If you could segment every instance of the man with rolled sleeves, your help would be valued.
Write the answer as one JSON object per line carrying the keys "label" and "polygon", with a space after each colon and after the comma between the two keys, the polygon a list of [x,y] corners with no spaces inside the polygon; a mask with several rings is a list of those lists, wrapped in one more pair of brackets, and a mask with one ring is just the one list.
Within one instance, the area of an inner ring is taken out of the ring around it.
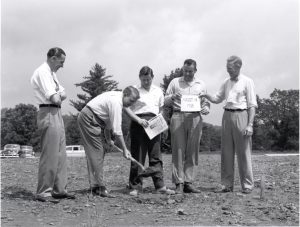
{"label": "man with rolled sleeves", "polygon": [[195,178],[196,168],[198,164],[198,154],[200,150],[200,143],[202,132],[202,127],[203,123],[201,115],[205,115],[209,113],[210,107],[209,102],[207,102],[205,98],[200,98],[199,102],[202,110],[198,111],[186,112],[181,110],[181,99],[182,95],[190,95],[198,97],[206,92],[206,86],[204,82],[195,77],[195,74],[197,70],[197,63],[192,59],[188,59],[184,61],[182,69],[183,77],[175,78],[171,81],[167,89],[165,99],[165,105],[171,105],[173,108],[173,112],[170,124],[171,139],[172,159],[172,180],[176,187],[175,191],[177,194],[188,193],[200,193],[200,190],[196,189],[192,184]]}
{"label": "man with rolled sleeves", "polygon": [[55,47],[49,50],[47,54],[47,61],[34,71],[33,75],[31,78],[31,84],[34,90],[35,97],[39,105],[39,109],[37,117],[37,123],[41,136],[41,153],[38,174],[38,182],[36,200],[44,202],[49,201],[55,203],[59,202],[59,199],[75,199],[75,196],[68,193],[66,189],[67,181],[67,174],[66,149],[64,125],[61,110],[61,102],[66,99],[66,94],[64,89],[59,82],[57,78],[56,73],[59,68],[63,67],[66,55],[64,51],[61,48]]}
{"label": "man with rolled sleeves", "polygon": [[250,78],[240,73],[242,62],[241,58],[236,56],[232,56],[227,59],[227,71],[230,77],[224,81],[218,93],[213,96],[208,94],[204,95],[211,103],[220,103],[225,100],[224,111],[222,122],[222,132],[221,155],[221,182],[223,186],[222,192],[232,192],[234,184],[234,165],[235,153],[237,154],[237,158],[241,185],[243,194],[250,194],[254,186],[253,177],[251,155],[252,144],[253,124],[255,113],[255,109],[257,106],[256,95],[253,80]]}
{"label": "man with rolled sleeves", "polygon": [[105,143],[111,146],[115,146],[111,138],[111,131],[113,131],[117,142],[122,148],[124,157],[128,159],[131,155],[129,150],[127,148],[124,139],[121,124],[122,126],[122,113],[123,107],[128,107],[135,103],[139,98],[139,91],[135,88],[131,86],[127,86],[122,93],[122,91],[111,91],[105,92],[97,96],[87,103],[87,104],[80,112],[77,120],[87,159],[88,174],[91,191],[95,195],[111,198],[113,197],[107,189],[104,183],[104,177],[103,173],[105,152],[104,147]]}

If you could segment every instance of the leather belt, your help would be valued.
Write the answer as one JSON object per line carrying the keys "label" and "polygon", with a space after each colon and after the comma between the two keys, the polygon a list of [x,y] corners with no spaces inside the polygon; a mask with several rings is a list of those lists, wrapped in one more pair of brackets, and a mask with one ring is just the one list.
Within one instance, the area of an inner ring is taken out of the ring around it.
{"label": "leather belt", "polygon": [[39,105],[40,109],[42,107],[48,107],[61,108],[61,106],[60,105],[52,104],[41,104]]}
{"label": "leather belt", "polygon": [[229,109],[225,108],[225,111],[234,112],[241,112],[246,110],[248,109]]}
{"label": "leather belt", "polygon": [[185,111],[172,111],[175,113],[190,113],[188,114],[195,113],[199,113],[199,111],[193,111],[189,112]]}
{"label": "leather belt", "polygon": [[153,113],[149,113],[151,112],[147,113],[135,114],[139,117],[153,117],[157,116]]}

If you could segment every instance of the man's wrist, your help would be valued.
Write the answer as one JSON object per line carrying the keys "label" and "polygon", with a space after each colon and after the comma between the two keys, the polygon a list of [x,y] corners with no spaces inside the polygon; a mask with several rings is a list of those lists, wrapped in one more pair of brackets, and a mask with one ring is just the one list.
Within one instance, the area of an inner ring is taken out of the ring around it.
{"label": "man's wrist", "polygon": [[253,123],[248,123],[248,126],[253,127]]}

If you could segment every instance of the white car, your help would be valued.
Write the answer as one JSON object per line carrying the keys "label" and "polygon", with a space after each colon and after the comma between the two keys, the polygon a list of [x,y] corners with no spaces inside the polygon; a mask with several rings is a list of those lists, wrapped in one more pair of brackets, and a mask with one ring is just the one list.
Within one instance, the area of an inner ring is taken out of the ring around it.
{"label": "white car", "polygon": [[85,157],[85,153],[84,148],[82,145],[68,145],[70,146],[66,146],[66,151],[67,157]]}
{"label": "white car", "polygon": [[7,144],[3,147],[5,148],[1,151],[1,153],[0,157],[3,158],[19,158],[20,145],[16,144]]}

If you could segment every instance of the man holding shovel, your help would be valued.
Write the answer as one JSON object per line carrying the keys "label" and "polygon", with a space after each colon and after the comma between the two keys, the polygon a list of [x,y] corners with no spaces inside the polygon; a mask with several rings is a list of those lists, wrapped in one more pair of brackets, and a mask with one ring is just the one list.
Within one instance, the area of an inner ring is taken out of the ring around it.
{"label": "man holding shovel", "polygon": [[[139,75],[140,85],[136,86],[140,94],[140,99],[129,108],[125,108],[125,112],[132,118],[130,129],[131,141],[131,153],[134,158],[144,165],[147,153],[149,158],[149,166],[154,174],[151,175],[157,193],[168,194],[175,194],[174,191],[167,188],[164,183],[163,174],[163,165],[160,147],[161,136],[159,134],[150,140],[143,127],[149,126],[147,121],[159,114],[162,110],[164,103],[164,98],[163,93],[159,87],[151,84],[154,76],[153,71],[150,67],[146,66],[141,68]],[[131,162],[129,181],[129,186],[132,190],[129,195],[136,196],[138,193],[138,189],[142,187],[142,178],[138,176],[141,176],[145,174],[139,174],[141,169],[137,163]]]}
{"label": "man holding shovel", "polygon": [[107,143],[112,146],[115,146],[111,138],[111,129],[114,133],[117,141],[121,147],[125,158],[130,159],[131,155],[125,144],[121,127],[122,119],[122,111],[123,107],[129,107],[139,99],[139,93],[137,89],[131,86],[125,88],[123,92],[119,91],[110,91],[99,95],[90,101],[80,112],[77,120],[86,154],[90,186],[93,194],[103,197],[113,197],[108,192],[104,184],[103,179],[104,149],[104,144]]}

